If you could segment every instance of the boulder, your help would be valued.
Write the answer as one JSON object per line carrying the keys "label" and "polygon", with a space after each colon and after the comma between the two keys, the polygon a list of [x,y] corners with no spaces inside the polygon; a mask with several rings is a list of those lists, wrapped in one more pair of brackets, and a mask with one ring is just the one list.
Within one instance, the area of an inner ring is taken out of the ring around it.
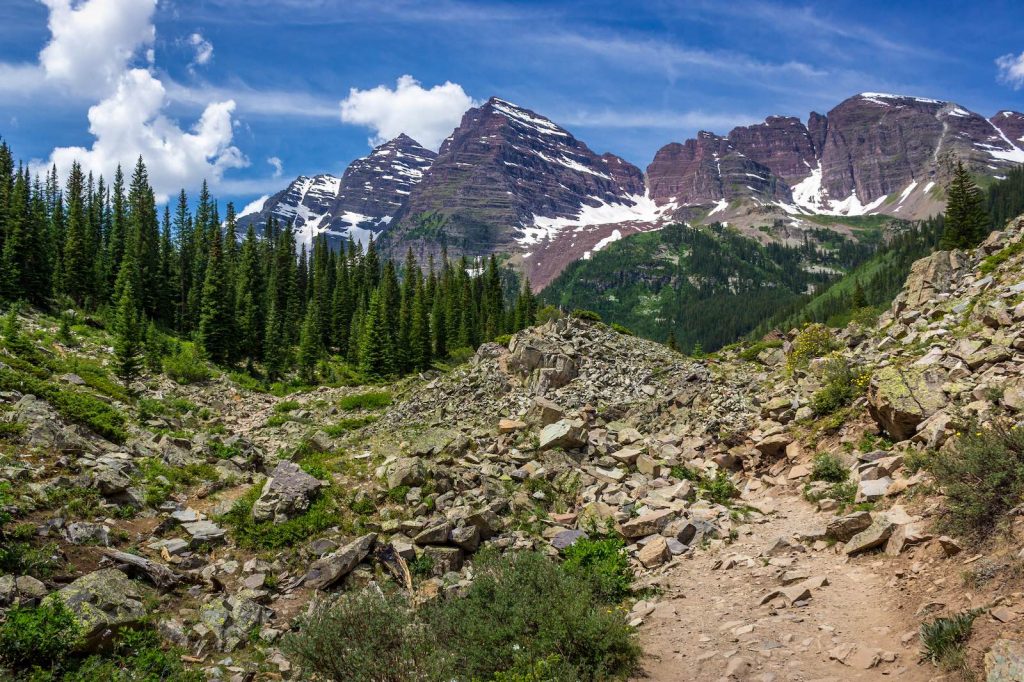
{"label": "boulder", "polygon": [[672,510],[666,509],[645,514],[630,520],[620,525],[620,531],[624,537],[631,540],[640,538],[659,533],[665,528],[675,515]]}
{"label": "boulder", "polygon": [[260,522],[272,520],[276,523],[282,523],[307,511],[317,492],[325,483],[303,471],[295,462],[284,460],[277,463],[264,485],[260,496],[253,505],[252,513],[255,521]]}
{"label": "boulder", "polygon": [[948,292],[967,263],[966,256],[960,251],[939,251],[913,263],[903,290],[894,302],[893,311],[897,315],[908,309],[920,309],[933,302],[937,294]]}
{"label": "boulder", "polygon": [[666,562],[672,557],[666,539],[661,536],[657,536],[642,547],[637,556],[638,559],[645,568],[653,568]]}
{"label": "boulder", "polygon": [[408,457],[399,459],[386,466],[385,473],[388,487],[392,489],[402,486],[414,487],[423,485],[426,480],[426,468],[419,458]]}
{"label": "boulder", "polygon": [[370,533],[357,539],[340,549],[313,562],[307,572],[304,580],[305,584],[315,589],[323,589],[334,584],[350,573],[369,553],[376,541],[377,537],[376,533]]}
{"label": "boulder", "polygon": [[839,517],[833,519],[827,523],[825,530],[826,537],[840,542],[846,542],[859,533],[869,528],[872,522],[871,513],[864,511],[859,511]]}
{"label": "boulder", "polygon": [[543,451],[555,448],[572,449],[583,447],[587,442],[586,429],[570,420],[563,419],[543,428],[540,433],[539,440],[539,449]]}
{"label": "boulder", "polygon": [[564,418],[565,412],[560,406],[550,400],[537,395],[533,400],[533,404],[528,413],[528,418],[543,427],[556,422]]}
{"label": "boulder", "polygon": [[985,654],[984,659],[986,682],[1018,682],[1024,679],[1024,645],[1019,641],[1000,638],[996,640]]}
{"label": "boulder", "polygon": [[945,406],[947,401],[941,388],[947,377],[941,368],[913,366],[904,367],[886,366],[876,372],[869,385],[867,396],[869,412],[877,423],[896,440],[905,440],[915,435],[918,425]]}
{"label": "boulder", "polygon": [[95,571],[79,578],[57,592],[48,596],[45,600],[60,600],[72,613],[81,633],[81,642],[79,646],[82,651],[93,651],[111,642],[119,630],[139,625],[147,616],[138,586],[119,570],[111,568]]}
{"label": "boulder", "polygon": [[892,534],[895,526],[884,514],[875,518],[870,526],[850,539],[845,548],[845,552],[849,556],[877,548],[885,544]]}

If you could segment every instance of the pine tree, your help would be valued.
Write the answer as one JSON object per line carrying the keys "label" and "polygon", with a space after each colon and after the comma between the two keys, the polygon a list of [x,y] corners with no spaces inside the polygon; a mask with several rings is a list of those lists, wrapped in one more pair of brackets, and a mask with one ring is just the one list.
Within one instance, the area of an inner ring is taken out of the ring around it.
{"label": "pine tree", "polygon": [[213,231],[203,289],[202,306],[199,324],[199,342],[208,358],[218,364],[225,364],[234,360],[236,335],[234,326],[233,293],[228,276],[227,264],[224,256],[221,232],[219,228]]}
{"label": "pine tree", "polygon": [[382,301],[383,295],[382,289],[377,289],[372,292],[363,324],[363,331],[360,346],[360,368],[365,377],[372,378],[386,378],[394,374],[394,357],[387,326],[387,319]]}
{"label": "pine tree", "polygon": [[851,308],[855,310],[863,308],[867,306],[867,301],[864,289],[859,279],[855,280],[854,289],[851,298]]}
{"label": "pine tree", "polygon": [[266,306],[264,281],[260,247],[253,227],[250,223],[243,243],[239,261],[236,296],[236,309],[239,337],[239,350],[241,355],[251,360],[260,360],[263,356],[263,343],[266,330],[265,310]]}
{"label": "pine tree", "polygon": [[317,363],[323,355],[323,349],[320,336],[319,325],[319,302],[314,298],[308,307],[301,330],[298,356],[300,376],[305,383],[312,384],[315,378],[315,368]]}
{"label": "pine tree", "polygon": [[289,350],[285,327],[284,317],[278,310],[278,305],[272,301],[267,317],[267,327],[263,347],[264,362],[267,378],[272,381],[281,378],[288,364]]}
{"label": "pine tree", "polygon": [[678,344],[674,330],[670,329],[666,342],[666,346],[670,349],[678,352],[679,348]]}
{"label": "pine tree", "polygon": [[428,314],[425,288],[417,273],[417,277],[414,289],[411,309],[410,340],[410,369],[421,370],[426,370],[430,368],[432,361],[432,348],[430,326]]}
{"label": "pine tree", "polygon": [[974,247],[983,240],[991,228],[988,215],[984,206],[984,198],[980,189],[975,185],[962,161],[958,160],[947,193],[947,205],[945,215],[945,227],[940,243],[940,248],[945,250],[954,249],[966,249]]}
{"label": "pine tree", "polygon": [[161,371],[163,358],[166,353],[166,349],[162,338],[154,323],[151,319],[146,326],[143,344],[143,352],[145,365],[151,372],[156,373]]}
{"label": "pine tree", "polygon": [[114,359],[115,373],[126,386],[139,375],[142,363],[142,342],[139,315],[139,303],[136,299],[134,288],[131,278],[126,278],[121,287],[121,295],[118,302],[114,328]]}
{"label": "pine tree", "polygon": [[80,165],[75,161],[72,166],[67,183],[67,219],[64,237],[62,279],[63,290],[77,305],[83,305],[90,293],[91,254],[87,250],[87,221],[85,213],[84,178]]}

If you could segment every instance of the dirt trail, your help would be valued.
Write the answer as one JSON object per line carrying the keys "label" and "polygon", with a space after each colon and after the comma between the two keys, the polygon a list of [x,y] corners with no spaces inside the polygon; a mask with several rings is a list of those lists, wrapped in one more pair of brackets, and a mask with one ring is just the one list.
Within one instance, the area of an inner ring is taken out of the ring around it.
{"label": "dirt trail", "polygon": [[[672,682],[729,680],[767,682],[811,682],[897,679],[912,682],[935,679],[936,668],[918,662],[918,641],[912,614],[899,610],[896,589],[886,584],[889,578],[884,562],[863,556],[850,561],[832,549],[781,552],[772,558],[764,555],[779,537],[790,538],[822,524],[824,519],[796,494],[761,500],[779,510],[763,523],[745,526],[736,542],[717,551],[699,552],[669,568],[659,582],[664,589],[638,631],[647,657],[640,680]],[[782,587],[781,574],[786,571],[805,573],[812,581],[820,575],[828,579],[828,585],[813,588],[806,606],[759,604],[768,592]],[[735,558],[733,568],[713,568],[720,559],[727,565]]]}

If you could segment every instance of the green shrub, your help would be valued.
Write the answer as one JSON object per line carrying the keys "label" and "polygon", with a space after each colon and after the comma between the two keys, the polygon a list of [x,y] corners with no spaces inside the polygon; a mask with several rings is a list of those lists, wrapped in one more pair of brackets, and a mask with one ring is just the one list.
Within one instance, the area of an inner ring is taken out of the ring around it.
{"label": "green shrub", "polygon": [[813,323],[807,325],[797,334],[787,359],[787,366],[790,371],[800,368],[806,368],[812,359],[825,356],[836,348],[836,343],[833,331],[823,324]]}
{"label": "green shrub", "polygon": [[537,324],[540,325],[555,320],[561,319],[562,315],[562,311],[552,305],[545,305],[537,309],[537,314],[535,318]]}
{"label": "green shrub", "polygon": [[844,358],[833,358],[826,363],[823,374],[824,386],[813,394],[810,401],[810,405],[815,415],[820,417],[832,414],[841,408],[847,406],[857,397],[863,393],[870,378],[870,374],[862,369],[852,369]]}
{"label": "green shrub", "polygon": [[627,327],[619,323],[613,322],[610,327],[615,331],[624,335],[631,336],[635,336],[634,332]]}
{"label": "green shrub", "polygon": [[619,538],[589,539],[581,538],[564,550],[565,561],[562,566],[567,573],[586,580],[591,583],[596,597],[608,603],[618,603],[629,595],[633,577],[623,543]]}
{"label": "green shrub", "polygon": [[839,458],[829,453],[817,453],[813,459],[811,475],[811,480],[816,481],[824,481],[832,483],[842,483],[848,479],[850,473]]}
{"label": "green shrub", "polygon": [[127,630],[122,633],[109,655],[95,655],[74,663],[62,678],[64,682],[201,682],[206,678],[199,672],[186,669],[181,660],[181,650],[162,648],[158,635],[150,629],[138,630]]}
{"label": "green shrub", "polygon": [[503,346],[508,347],[510,343],[512,338],[512,334],[503,334],[494,338],[493,341],[495,343]]}
{"label": "green shrub", "polygon": [[13,669],[25,669],[35,666],[59,669],[78,641],[81,635],[74,617],[61,600],[47,600],[37,607],[14,607],[7,611],[6,619],[0,627],[0,661]]}
{"label": "green shrub", "polygon": [[292,400],[286,400],[278,403],[274,406],[274,411],[279,414],[287,413],[298,409],[302,406],[298,401]]}
{"label": "green shrub", "polygon": [[217,469],[212,465],[205,463],[194,463],[181,466],[170,466],[158,458],[146,458],[141,462],[140,469],[144,483],[145,500],[148,505],[155,507],[167,500],[171,495],[184,487],[195,483],[200,480],[216,480],[220,477]]}
{"label": "green shrub", "polygon": [[237,544],[244,549],[277,549],[294,545],[341,523],[342,520],[335,497],[330,490],[322,492],[305,513],[281,523],[276,523],[272,520],[257,523],[252,516],[252,509],[262,490],[262,485],[257,484],[235,502],[231,509],[218,519],[228,525]]}
{"label": "green shrub", "polygon": [[332,603],[320,602],[310,614],[300,620],[298,632],[287,635],[282,641],[282,649],[289,658],[320,678],[337,682],[401,682],[407,680],[446,680],[445,671],[450,670],[434,634],[417,622],[408,604],[398,596],[380,594],[372,589],[343,595]]}
{"label": "green shrub", "polygon": [[475,349],[468,347],[458,347],[449,350],[448,357],[449,362],[453,365],[459,365],[468,362],[475,354]]}
{"label": "green shrub", "polygon": [[341,419],[335,424],[324,427],[323,430],[328,435],[335,438],[373,423],[377,418],[371,415]]}
{"label": "green shrub", "polygon": [[1019,240],[1005,247],[1000,251],[986,257],[982,262],[979,268],[981,274],[986,275],[990,274],[996,270],[999,266],[1015,255],[1024,252],[1024,240]]}
{"label": "green shrub", "polygon": [[12,438],[21,435],[26,430],[26,425],[21,422],[0,422],[0,439]]}
{"label": "green shrub", "polygon": [[362,409],[369,410],[381,409],[390,405],[392,401],[391,394],[386,391],[373,391],[365,393],[349,395],[342,398],[339,402],[339,407],[344,410],[351,411]]}
{"label": "green shrub", "polygon": [[433,557],[423,552],[412,560],[408,562],[410,573],[414,576],[422,578],[427,578],[431,576],[433,572],[435,563]]}
{"label": "green shrub", "polygon": [[966,661],[964,649],[964,643],[969,639],[974,621],[981,612],[980,610],[972,610],[937,619],[921,624],[920,635],[925,657],[935,664],[952,671],[966,669]]}
{"label": "green shrub", "polygon": [[185,344],[173,354],[163,358],[163,368],[165,373],[176,382],[183,385],[198,383],[208,380],[212,377],[212,373],[193,344]]}
{"label": "green shrub", "polygon": [[750,362],[755,362],[763,351],[770,348],[780,348],[784,343],[780,340],[774,339],[767,341],[758,341],[750,344],[739,353],[739,357],[744,360]]}
{"label": "green shrub", "polygon": [[596,322],[601,322],[602,320],[601,316],[596,312],[589,310],[581,309],[577,308],[572,311],[571,316],[580,320]]}
{"label": "green shrub", "polygon": [[703,477],[698,483],[698,492],[702,498],[717,504],[728,506],[733,498],[739,497],[739,491],[732,482],[727,472],[723,470],[718,470],[714,477]]}
{"label": "green shrub", "polygon": [[810,484],[805,485],[803,495],[807,501],[814,503],[824,499],[831,499],[836,501],[839,505],[839,510],[844,510],[854,504],[858,487],[857,483],[853,481],[845,481],[832,484],[826,488],[813,493]]}
{"label": "green shrub", "polygon": [[476,577],[464,597],[439,601],[427,607],[424,616],[438,640],[445,643],[455,666],[451,676],[463,679],[489,679],[500,672],[517,669],[556,654],[571,668],[576,679],[593,680],[623,677],[631,671],[639,653],[622,609],[610,608],[595,595],[590,580],[568,572],[541,554],[534,552],[520,552],[501,557],[485,552],[478,555],[475,565]]}
{"label": "green shrub", "polygon": [[973,426],[950,448],[936,452],[926,464],[946,500],[940,521],[947,530],[959,535],[982,538],[995,529],[1006,513],[1018,505],[1024,494],[1024,428],[997,426],[981,429]]}
{"label": "green shrub", "polygon": [[90,519],[100,515],[101,509],[102,497],[97,489],[79,486],[58,486],[46,488],[46,505],[52,508],[61,507],[65,515],[71,518],[82,519]]}
{"label": "green shrub", "polygon": [[33,394],[45,400],[65,419],[85,426],[101,436],[116,443],[123,443],[128,436],[124,429],[126,421],[123,413],[92,395],[69,388],[62,388],[56,384],[38,378],[27,373],[8,368],[0,368],[0,389],[17,391]]}
{"label": "green shrub", "polygon": [[401,485],[389,490],[386,495],[389,500],[397,504],[404,503],[407,495],[410,489],[410,487],[406,485]]}

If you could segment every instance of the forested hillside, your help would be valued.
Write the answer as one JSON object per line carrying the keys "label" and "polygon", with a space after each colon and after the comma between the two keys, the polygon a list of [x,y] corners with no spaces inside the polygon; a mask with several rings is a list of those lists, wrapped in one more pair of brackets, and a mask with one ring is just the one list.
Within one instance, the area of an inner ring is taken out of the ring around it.
{"label": "forested hillside", "polygon": [[796,304],[802,295],[833,280],[838,273],[871,257],[873,246],[846,241],[824,228],[813,233],[817,241],[830,241],[831,249],[823,249],[810,240],[796,248],[775,243],[762,245],[719,224],[703,227],[670,226],[660,231],[633,236],[612,244],[587,260],[575,261],[542,295],[545,301],[565,307],[589,309],[646,337],[664,341],[672,334],[682,348],[690,350],[698,344],[706,350],[715,349],[747,334],[773,312]]}
{"label": "forested hillside", "polygon": [[514,274],[491,259],[417,263],[410,253],[403,264],[380,258],[371,239],[365,248],[351,240],[339,250],[329,249],[323,237],[297,253],[292,227],[271,221],[259,238],[251,227],[240,242],[236,237],[236,214],[229,202],[222,221],[219,207],[204,185],[194,205],[184,191],[160,213],[141,157],[128,181],[118,168],[112,183],[83,173],[76,163],[62,186],[55,168],[41,181],[0,144],[0,297],[6,304],[23,300],[38,306],[96,313],[116,333],[115,358],[119,374],[126,383],[136,376],[143,359],[154,365],[172,351],[182,362],[199,355],[224,366],[244,365],[250,373],[264,380],[280,380],[296,365],[304,382],[333,380],[356,373],[369,378],[393,377],[429,367],[433,361],[528,325],[533,321],[534,303],[528,287],[516,287]]}

